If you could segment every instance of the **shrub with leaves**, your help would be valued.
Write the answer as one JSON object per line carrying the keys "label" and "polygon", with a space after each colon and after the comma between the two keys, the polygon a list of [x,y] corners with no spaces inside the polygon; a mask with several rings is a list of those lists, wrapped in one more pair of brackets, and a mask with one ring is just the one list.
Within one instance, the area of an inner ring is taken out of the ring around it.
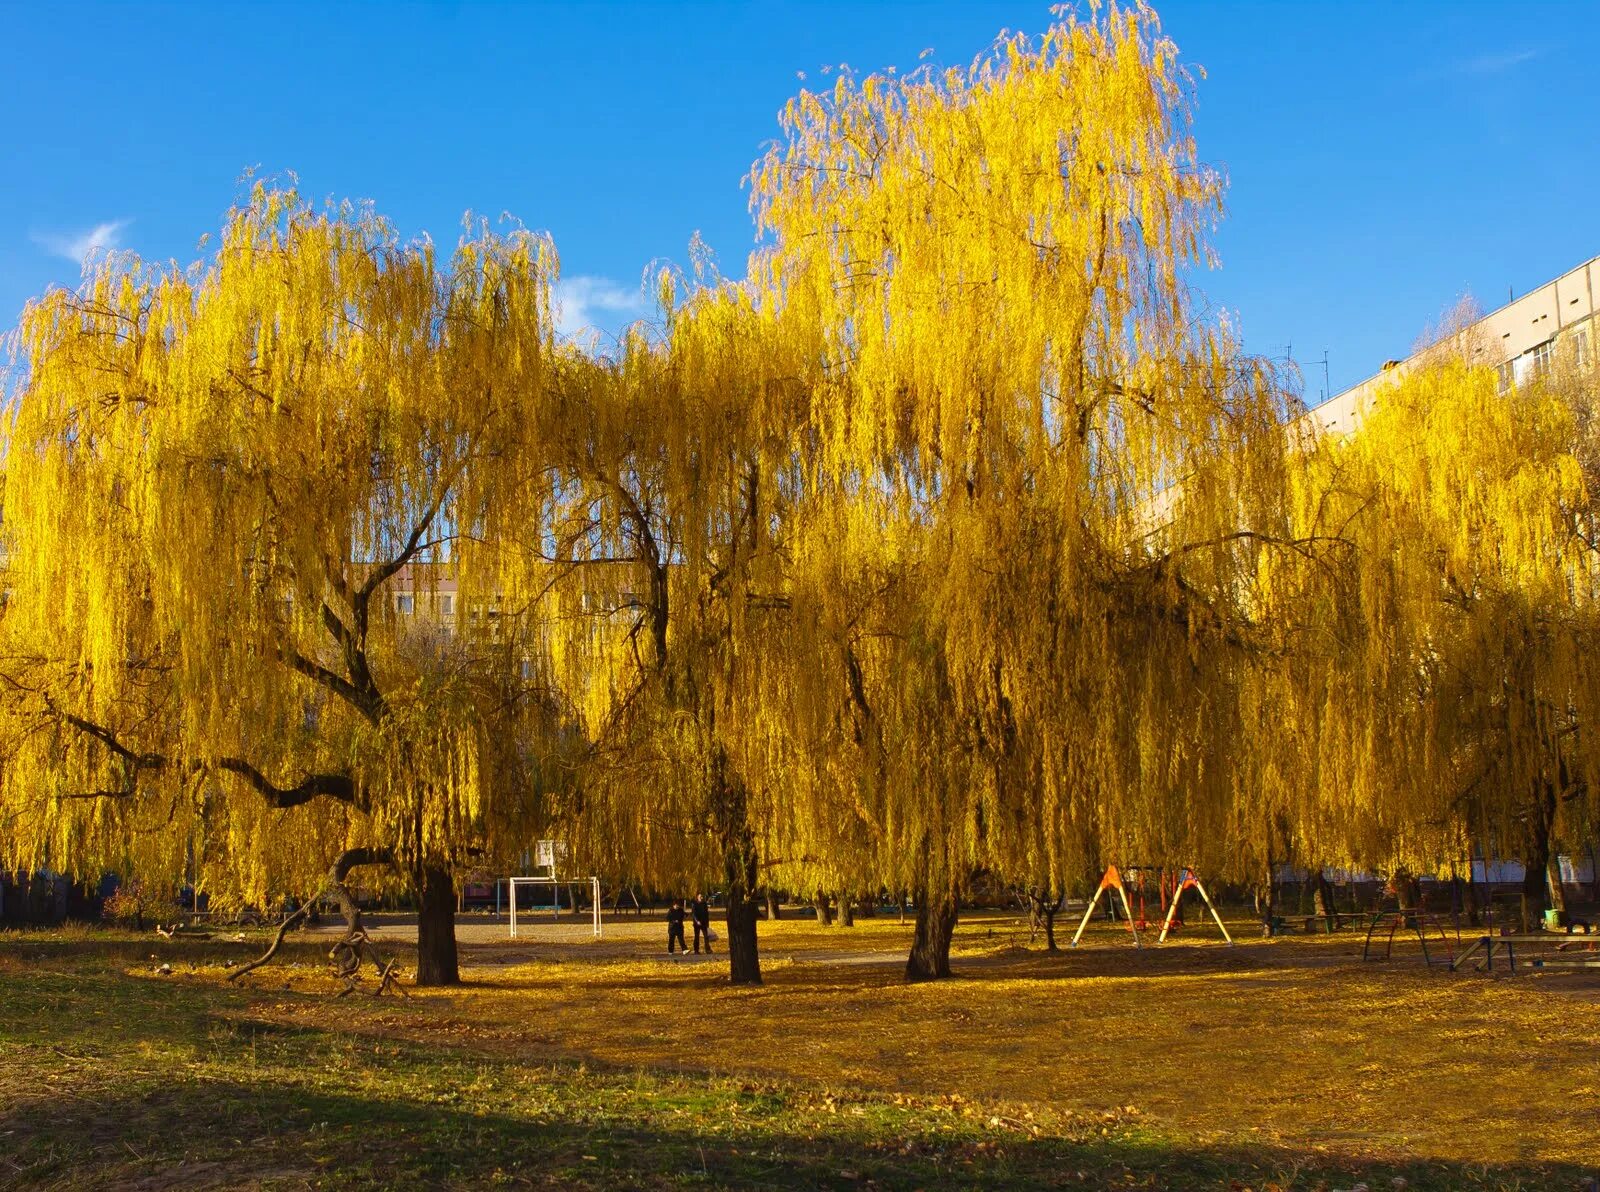
{"label": "shrub with leaves", "polygon": [[121,886],[104,901],[102,912],[103,920],[117,925],[142,930],[149,924],[177,921],[183,913],[170,891],[132,881]]}

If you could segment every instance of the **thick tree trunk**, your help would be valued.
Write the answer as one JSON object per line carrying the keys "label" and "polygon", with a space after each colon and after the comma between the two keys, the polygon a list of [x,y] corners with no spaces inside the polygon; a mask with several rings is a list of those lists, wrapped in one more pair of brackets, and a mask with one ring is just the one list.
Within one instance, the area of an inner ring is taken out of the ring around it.
{"label": "thick tree trunk", "polygon": [[1547,858],[1543,856],[1531,856],[1525,862],[1525,871],[1521,893],[1521,930],[1526,933],[1542,930],[1548,892]]}
{"label": "thick tree trunk", "polygon": [[[1417,878],[1405,869],[1400,869],[1391,880],[1391,886],[1396,897],[1398,909],[1404,912],[1414,912],[1421,909],[1421,889]],[[1405,921],[1409,924],[1414,922],[1413,916],[1408,916]]]}
{"label": "thick tree trunk", "polygon": [[735,985],[762,983],[759,959],[757,925],[760,898],[758,857],[753,834],[749,823],[745,789],[738,777],[730,776],[726,758],[719,749],[714,768],[715,824],[723,855],[727,900],[726,919],[730,980]]}
{"label": "thick tree trunk", "polygon": [[840,894],[838,901],[838,924],[842,927],[853,927],[855,923],[855,908],[853,895],[848,894]]}
{"label": "thick tree trunk", "polygon": [[777,891],[769,887],[765,892],[766,910],[768,921],[778,921],[781,917],[781,900]]}
{"label": "thick tree trunk", "polygon": [[1470,872],[1465,879],[1458,876],[1452,878],[1456,893],[1454,911],[1472,927],[1481,927],[1481,911],[1477,889]]}
{"label": "thick tree trunk", "polygon": [[1544,929],[1544,911],[1553,905],[1550,899],[1551,892],[1559,889],[1559,882],[1553,879],[1554,859],[1551,846],[1551,830],[1555,809],[1555,791],[1547,785],[1535,792],[1532,818],[1529,824],[1521,902],[1522,931],[1535,932]]}
{"label": "thick tree trunk", "polygon": [[955,896],[947,891],[938,893],[917,891],[917,916],[912,946],[906,967],[906,981],[916,982],[950,977],[949,951],[958,916],[958,906]]}
{"label": "thick tree trunk", "polygon": [[1314,913],[1324,919],[1331,926],[1336,920],[1335,890],[1328,880],[1323,870],[1318,867],[1312,880],[1313,905]]}
{"label": "thick tree trunk", "polygon": [[454,922],[456,904],[453,879],[448,870],[434,866],[425,866],[415,878],[419,905],[418,930],[418,964],[416,982],[419,986],[445,986],[459,984],[460,980]]}
{"label": "thick tree trunk", "polygon": [[1276,931],[1279,903],[1279,890],[1275,864],[1270,857],[1266,863],[1261,882],[1257,888],[1255,897],[1256,909],[1262,921],[1262,934],[1269,937]]}
{"label": "thick tree trunk", "polygon": [[1565,892],[1561,877],[1559,856],[1552,849],[1547,859],[1547,867],[1550,907],[1557,912],[1563,927],[1567,921],[1567,910]]}
{"label": "thick tree trunk", "polygon": [[1482,925],[1483,909],[1477,884],[1469,871],[1468,876],[1464,881],[1463,900],[1463,909],[1469,925],[1473,927],[1478,927]]}
{"label": "thick tree trunk", "polygon": [[831,926],[834,920],[834,914],[831,900],[825,891],[818,890],[814,896],[813,903],[815,909],[817,923],[821,926]]}
{"label": "thick tree trunk", "polygon": [[725,850],[725,872],[727,892],[726,925],[731,984],[762,984],[757,937],[758,902],[755,886],[757,876],[754,846],[747,844]]}

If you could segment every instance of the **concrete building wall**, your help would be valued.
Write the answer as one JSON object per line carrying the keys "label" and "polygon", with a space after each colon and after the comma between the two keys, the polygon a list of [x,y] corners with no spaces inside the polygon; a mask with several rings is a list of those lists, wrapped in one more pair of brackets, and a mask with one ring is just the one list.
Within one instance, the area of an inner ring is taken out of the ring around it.
{"label": "concrete building wall", "polygon": [[[1560,350],[1571,350],[1582,363],[1594,359],[1600,296],[1600,257],[1596,257],[1497,309],[1456,333],[1457,345],[1472,360],[1500,369],[1502,388],[1527,381]],[[1419,360],[1418,354],[1390,363],[1370,377],[1307,412],[1303,421],[1315,433],[1349,434],[1357,428],[1378,392]]]}
{"label": "concrete building wall", "polygon": [[[1502,390],[1528,382],[1553,361],[1557,352],[1571,352],[1580,365],[1594,361],[1600,338],[1600,257],[1596,257],[1493,311],[1455,333],[1453,347],[1474,362],[1497,368]],[[1425,356],[1425,352],[1387,363],[1379,372],[1307,412],[1301,422],[1315,434],[1347,435],[1356,430],[1384,389]],[[1558,858],[1562,883],[1573,891],[1594,890],[1596,881],[1594,855]],[[1512,860],[1473,860],[1473,880],[1495,884],[1521,884],[1523,864]]]}

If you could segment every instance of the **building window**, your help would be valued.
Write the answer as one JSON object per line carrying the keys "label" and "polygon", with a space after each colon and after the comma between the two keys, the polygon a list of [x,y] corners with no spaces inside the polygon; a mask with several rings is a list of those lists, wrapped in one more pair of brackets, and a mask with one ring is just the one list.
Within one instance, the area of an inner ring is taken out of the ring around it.
{"label": "building window", "polygon": [[1548,373],[1552,361],[1553,353],[1553,341],[1547,341],[1531,350],[1532,362],[1532,368],[1536,376]]}
{"label": "building window", "polygon": [[1513,362],[1507,361],[1497,367],[1498,387],[1499,393],[1504,394],[1511,389],[1514,377],[1514,367]]}
{"label": "building window", "polygon": [[1588,329],[1580,329],[1574,335],[1574,356],[1576,365],[1579,369],[1586,368],[1588,361]]}
{"label": "building window", "polygon": [[1519,386],[1531,383],[1535,372],[1534,366],[1535,362],[1534,352],[1530,351],[1517,356],[1512,362],[1513,378],[1513,383]]}
{"label": "building window", "polygon": [[411,615],[414,610],[414,597],[410,594],[402,594],[396,596],[395,601],[396,611],[401,615]]}
{"label": "building window", "polygon": [[439,597],[439,610],[441,615],[445,616],[449,616],[453,615],[453,596],[450,594],[441,594]]}

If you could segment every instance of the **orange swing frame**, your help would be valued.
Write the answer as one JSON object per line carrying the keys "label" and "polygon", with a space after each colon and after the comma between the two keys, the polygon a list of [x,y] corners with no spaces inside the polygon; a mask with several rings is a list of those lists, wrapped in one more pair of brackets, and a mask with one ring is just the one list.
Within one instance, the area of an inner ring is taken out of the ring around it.
{"label": "orange swing frame", "polygon": [[[1102,896],[1113,889],[1121,898],[1135,947],[1145,946],[1139,935],[1138,923],[1143,922],[1148,928],[1148,921],[1143,918],[1143,895],[1141,886],[1141,915],[1136,919],[1122,874],[1118,866],[1113,864],[1108,867],[1086,909],[1071,942],[1071,946],[1077,947]],[[1170,901],[1166,906],[1158,943],[1166,941],[1174,924],[1183,893],[1193,888],[1200,896],[1229,946],[1234,942],[1194,868],[1186,866],[1179,870]],[[1165,901],[1165,884],[1163,872],[1162,897]],[[1141,866],[1129,871],[1148,868]]]}

